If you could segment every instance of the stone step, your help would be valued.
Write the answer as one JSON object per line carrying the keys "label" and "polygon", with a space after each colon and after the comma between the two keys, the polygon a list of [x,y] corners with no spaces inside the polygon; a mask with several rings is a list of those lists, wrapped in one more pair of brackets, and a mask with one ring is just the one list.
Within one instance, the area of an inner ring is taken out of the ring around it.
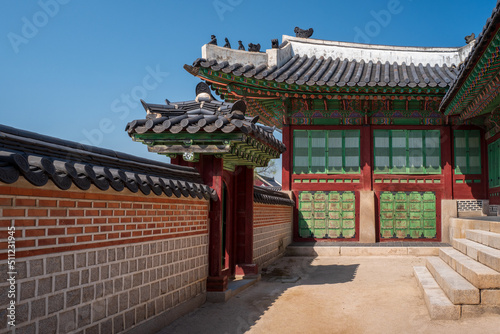
{"label": "stone step", "polygon": [[496,249],[500,249],[500,234],[492,232],[480,230],[466,230],[466,238],[468,239]]}
{"label": "stone step", "polygon": [[[500,250],[466,239],[456,239],[453,243],[454,247],[463,253],[484,265],[492,269],[496,274],[500,273]],[[500,288],[500,285],[498,285],[493,288]]]}
{"label": "stone step", "polygon": [[414,266],[414,275],[417,281],[419,287],[422,292],[430,317],[435,320],[458,320],[461,315],[461,309],[460,305],[454,305],[445,294],[426,267],[422,266]]}
{"label": "stone step", "polygon": [[465,238],[465,234],[466,230],[480,230],[498,233],[500,233],[500,217],[486,217],[482,218],[475,219],[455,218],[450,218],[450,224],[449,229],[451,239],[458,238]]}
{"label": "stone step", "polygon": [[465,304],[479,304],[480,300],[480,296],[479,289],[474,286],[458,273],[455,271],[439,257],[428,257],[427,259],[426,266],[429,271],[451,302],[456,305]]}

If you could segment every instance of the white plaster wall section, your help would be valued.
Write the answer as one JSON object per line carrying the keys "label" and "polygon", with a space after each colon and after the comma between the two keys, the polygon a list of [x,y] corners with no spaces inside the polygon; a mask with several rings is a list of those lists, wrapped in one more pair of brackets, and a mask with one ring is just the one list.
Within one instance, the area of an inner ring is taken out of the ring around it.
{"label": "white plaster wall section", "polygon": [[202,58],[210,60],[215,60],[219,63],[223,61],[228,61],[229,65],[232,65],[238,63],[242,64],[242,66],[252,64],[256,67],[262,64],[268,65],[268,57],[267,53],[261,52],[252,52],[240,50],[231,49],[218,46],[210,44],[206,44],[202,46]]}
{"label": "white plaster wall section", "polygon": [[409,47],[379,45],[363,44],[333,41],[299,38],[283,35],[283,41],[288,41],[293,50],[292,54],[297,54],[301,56],[307,55],[309,57],[315,56],[318,58],[322,56],[326,58],[331,57],[336,58],[369,62],[370,60],[375,62],[378,61],[391,63],[395,62],[400,64],[404,62],[408,64],[412,63],[417,64],[421,63],[441,66],[445,64],[448,66],[457,65],[464,61],[473,46],[473,42],[462,47],[449,48]]}

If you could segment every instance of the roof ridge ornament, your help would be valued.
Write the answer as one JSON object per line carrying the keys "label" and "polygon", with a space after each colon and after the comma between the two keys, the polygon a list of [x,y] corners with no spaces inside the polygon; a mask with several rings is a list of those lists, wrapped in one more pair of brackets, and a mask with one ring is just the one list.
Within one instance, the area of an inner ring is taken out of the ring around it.
{"label": "roof ridge ornament", "polygon": [[260,52],[261,47],[260,43],[258,44],[249,43],[248,46],[248,51],[253,52]]}
{"label": "roof ridge ornament", "polygon": [[472,33],[472,34],[465,37],[465,40],[467,44],[469,44],[475,40],[475,33]]}
{"label": "roof ridge ornament", "polygon": [[225,43],[223,47],[226,48],[227,48],[231,49],[231,45],[227,37],[225,39]]}
{"label": "roof ridge ornament", "polygon": [[195,101],[199,103],[200,102],[208,101],[209,102],[215,99],[211,93],[210,87],[205,82],[201,82],[197,84],[196,89],[196,96]]}
{"label": "roof ridge ornament", "polygon": [[296,37],[303,38],[310,38],[313,34],[314,31],[313,28],[310,28],[306,30],[304,30],[298,27],[295,27],[294,31],[296,35]]}
{"label": "roof ridge ornament", "polygon": [[272,48],[275,49],[279,48],[279,46],[278,39],[273,39],[271,40],[272,46]]}
{"label": "roof ridge ornament", "polygon": [[211,39],[208,43],[208,44],[217,45],[217,40],[215,35],[211,35]]}
{"label": "roof ridge ornament", "polygon": [[244,52],[245,48],[241,40],[239,40],[238,43],[239,47],[238,45],[238,50],[243,50]]}

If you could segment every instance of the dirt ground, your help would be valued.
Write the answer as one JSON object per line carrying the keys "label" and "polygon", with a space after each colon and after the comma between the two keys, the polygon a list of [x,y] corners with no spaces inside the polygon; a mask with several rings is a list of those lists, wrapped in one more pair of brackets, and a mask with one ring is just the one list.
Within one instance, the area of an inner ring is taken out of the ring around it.
{"label": "dirt ground", "polygon": [[354,333],[438,333],[443,334],[500,333],[500,315],[485,315],[481,317],[464,319],[457,321],[431,321],[412,271],[412,266],[425,264],[425,258],[409,257],[346,257],[324,258],[284,257],[263,271],[262,280],[225,303],[220,304],[206,303],[200,308],[177,320],[157,334],[232,333]]}

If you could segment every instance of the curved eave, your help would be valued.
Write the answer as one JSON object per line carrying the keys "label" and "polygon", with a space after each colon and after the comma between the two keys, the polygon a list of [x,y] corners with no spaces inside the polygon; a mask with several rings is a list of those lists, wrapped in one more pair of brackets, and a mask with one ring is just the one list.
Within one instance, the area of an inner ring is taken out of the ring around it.
{"label": "curved eave", "polygon": [[[462,114],[473,100],[475,99],[484,86],[488,84],[498,71],[499,59],[498,55],[500,43],[499,31],[500,27],[500,2],[498,2],[492,13],[491,17],[487,20],[483,29],[469,55],[460,68],[457,78],[453,82],[451,87],[441,102],[440,109],[446,115],[453,115]],[[464,119],[474,117],[473,112],[467,112],[460,117]],[[481,111],[476,111],[476,116]]]}

